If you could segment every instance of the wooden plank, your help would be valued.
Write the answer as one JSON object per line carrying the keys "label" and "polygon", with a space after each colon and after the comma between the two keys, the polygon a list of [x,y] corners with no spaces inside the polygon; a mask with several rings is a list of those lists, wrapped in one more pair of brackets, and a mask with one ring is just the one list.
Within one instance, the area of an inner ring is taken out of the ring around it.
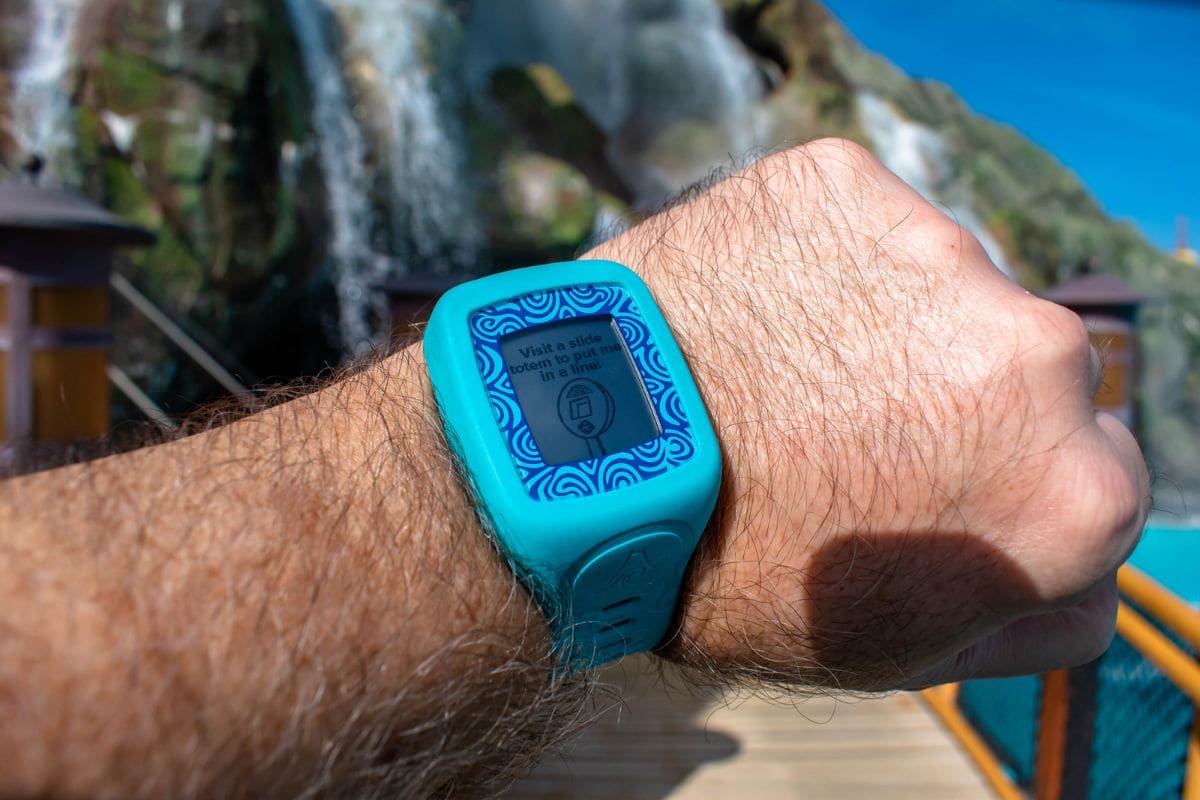
{"label": "wooden plank", "polygon": [[838,701],[822,695],[783,705],[756,698],[735,700],[716,695],[693,695],[661,689],[638,659],[630,659],[626,668],[609,673],[610,682],[622,686],[623,706],[608,713],[561,754],[549,757],[508,793],[507,797],[535,800],[554,798],[610,798],[692,800],[719,798],[816,798],[870,797],[891,800],[918,798],[922,800],[992,798],[986,783],[925,706],[910,694]]}

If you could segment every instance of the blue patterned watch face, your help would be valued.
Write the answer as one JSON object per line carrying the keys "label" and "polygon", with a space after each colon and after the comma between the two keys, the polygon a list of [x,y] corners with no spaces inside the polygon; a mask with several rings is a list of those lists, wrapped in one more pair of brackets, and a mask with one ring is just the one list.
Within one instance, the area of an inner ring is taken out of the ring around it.
{"label": "blue patterned watch face", "polygon": [[659,350],[629,294],[617,285],[583,285],[523,295],[471,314],[470,327],[477,361],[494,415],[527,493],[537,501],[598,495],[660,475],[689,460],[695,452],[694,435]]}

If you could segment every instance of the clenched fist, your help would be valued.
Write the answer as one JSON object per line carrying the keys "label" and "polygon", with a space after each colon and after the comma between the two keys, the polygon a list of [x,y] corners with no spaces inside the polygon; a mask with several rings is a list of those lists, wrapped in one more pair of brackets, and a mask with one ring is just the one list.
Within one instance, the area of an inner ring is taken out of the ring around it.
{"label": "clenched fist", "polygon": [[731,676],[863,689],[910,687],[946,680],[1044,670],[1087,661],[1103,651],[1111,638],[1116,605],[1115,572],[1137,540],[1148,506],[1148,479],[1131,433],[1090,405],[1100,370],[1083,325],[1073,312],[1028,294],[998,271],[975,238],[851,142],[824,139],[768,158],[589,253],[626,263],[641,273],[655,292],[693,368],[724,449],[726,478],[717,513],[692,567],[676,636],[664,646],[668,656]]}
{"label": "clenched fist", "polygon": [[[593,254],[625,262],[646,277],[690,361],[725,451],[725,480],[718,509],[691,565],[674,632],[660,652],[725,679],[880,689],[1056,667],[1090,659],[1106,646],[1113,628],[1115,570],[1136,541],[1147,506],[1147,476],[1132,436],[1089,403],[1098,370],[1083,327],[1073,313],[1030,296],[997,272],[974,239],[852,143],[823,141],[770,157],[602,246]],[[471,796],[492,793],[583,718],[587,680],[563,679],[545,617],[489,542],[446,446],[418,344],[305,395],[173,442],[0,483],[0,795],[119,797]]]}

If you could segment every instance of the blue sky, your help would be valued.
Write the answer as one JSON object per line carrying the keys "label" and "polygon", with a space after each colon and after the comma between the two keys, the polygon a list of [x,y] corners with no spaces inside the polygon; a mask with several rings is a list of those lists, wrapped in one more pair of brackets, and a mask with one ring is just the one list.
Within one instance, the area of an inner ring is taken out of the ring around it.
{"label": "blue sky", "polygon": [[1193,249],[1200,243],[1200,1],[1174,0],[908,0],[902,3],[880,0],[826,0],[826,5],[868,49],[882,54],[910,75],[938,79],[952,86],[978,112],[1016,127],[1072,168],[1111,215],[1131,220],[1160,248],[1173,249],[1175,215],[1188,215]]}

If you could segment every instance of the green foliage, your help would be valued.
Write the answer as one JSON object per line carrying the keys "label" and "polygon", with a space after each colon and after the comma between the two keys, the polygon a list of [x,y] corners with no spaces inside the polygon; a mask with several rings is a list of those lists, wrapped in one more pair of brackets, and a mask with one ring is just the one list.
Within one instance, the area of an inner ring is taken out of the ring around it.
{"label": "green foliage", "polygon": [[98,68],[93,77],[99,89],[110,101],[109,109],[122,114],[166,107],[166,89],[161,71],[146,58],[123,49],[106,47],[99,53]]}
{"label": "green foliage", "polygon": [[108,157],[102,161],[103,194],[105,205],[118,215],[144,227],[155,229],[161,224],[162,220],[151,194],[143,183],[134,173],[132,166],[124,160],[116,157]]}
{"label": "green foliage", "polygon": [[594,190],[580,173],[565,162],[539,155],[527,154],[507,158],[500,168],[500,188],[508,222],[513,238],[532,248],[545,248],[553,250],[577,248],[591,231],[598,207],[598,199]]}
{"label": "green foliage", "polygon": [[[283,0],[223,0],[222,10],[180,39],[164,30],[163,0],[126,0],[82,59],[76,113],[78,156],[86,189],[119,213],[160,233],[159,244],[134,256],[140,280],[250,361],[260,357],[263,373],[295,374],[314,369],[329,352],[317,346],[303,348],[311,358],[289,346],[289,331],[304,330],[314,340],[321,325],[316,297],[327,296],[323,188],[309,122],[311,96]],[[816,0],[719,0],[727,21],[770,85],[759,115],[769,142],[789,143],[826,135],[844,135],[869,145],[856,111],[859,92],[869,91],[942,136],[949,164],[948,195],[973,205],[1029,289],[1039,292],[1072,276],[1082,263],[1093,261],[1155,300],[1143,310],[1138,398],[1144,442],[1152,458],[1173,480],[1200,492],[1200,286],[1196,270],[1152,248],[1131,226],[1111,219],[1072,173],[1016,130],[979,117],[945,84],[912,79],[858,45]],[[610,158],[612,142],[585,112],[561,76],[545,65],[515,65],[495,72],[482,97],[456,96],[449,101],[463,117],[490,249],[482,267],[569,258],[589,237],[600,210],[625,216],[634,193]],[[715,133],[698,120],[677,120],[657,130],[647,146],[653,164],[680,175],[713,160]],[[426,63],[452,82],[463,47],[461,26],[439,25],[420,46]],[[106,126],[104,112],[118,113],[137,124],[133,143],[122,153]],[[14,33],[0,25],[0,78]]]}

